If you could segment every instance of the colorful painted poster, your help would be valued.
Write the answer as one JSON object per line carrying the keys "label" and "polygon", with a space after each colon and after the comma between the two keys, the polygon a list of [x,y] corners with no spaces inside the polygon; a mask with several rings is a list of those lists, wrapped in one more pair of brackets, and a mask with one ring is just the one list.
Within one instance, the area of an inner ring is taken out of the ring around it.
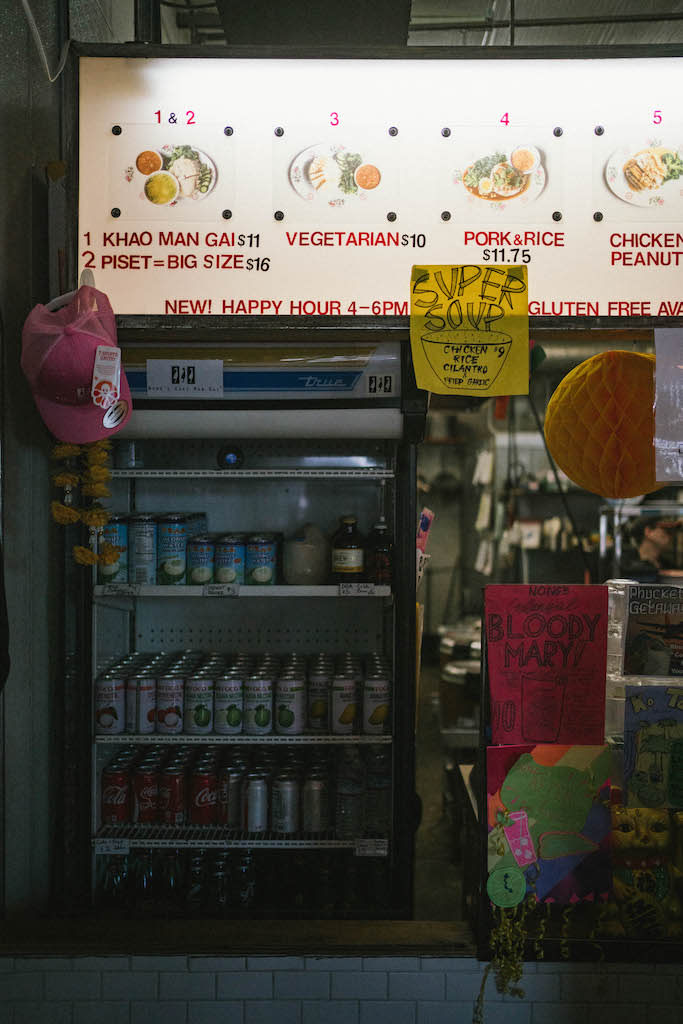
{"label": "colorful painted poster", "polygon": [[569,905],[584,901],[593,902],[606,899],[610,889],[610,825],[609,788],[611,781],[612,756],[607,746],[517,745],[487,748],[488,895],[497,906],[513,906],[522,901],[527,893],[533,893],[539,902]]}
{"label": "colorful painted poster", "polygon": [[626,686],[624,740],[624,780],[628,805],[636,807],[683,809],[683,687],[664,684],[660,686]]}
{"label": "colorful painted poster", "polygon": [[468,265],[446,266],[413,266],[411,278],[410,332],[413,362],[418,387],[440,394],[478,395],[482,396],[527,394],[529,389],[529,345],[527,268],[523,266]]}
{"label": "colorful painted poster", "polygon": [[627,586],[626,603],[627,614],[624,635],[624,654],[623,673],[629,675],[658,676],[683,676],[683,588],[679,586],[641,585]]}
{"label": "colorful painted poster", "polygon": [[489,585],[485,589],[486,655],[490,695],[492,744],[547,743],[596,745],[604,741],[607,606],[607,587],[594,585],[511,585]]}

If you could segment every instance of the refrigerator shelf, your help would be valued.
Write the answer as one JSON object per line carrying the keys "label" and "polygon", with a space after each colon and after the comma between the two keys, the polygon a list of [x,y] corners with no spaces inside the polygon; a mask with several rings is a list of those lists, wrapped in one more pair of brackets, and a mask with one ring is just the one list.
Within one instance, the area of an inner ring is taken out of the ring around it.
{"label": "refrigerator shelf", "polygon": [[112,479],[222,479],[226,480],[239,479],[243,480],[284,479],[341,479],[364,480],[386,480],[393,479],[395,475],[394,470],[372,467],[358,467],[354,468],[254,469],[116,469],[111,470]]}
{"label": "refrigerator shelf", "polygon": [[288,735],[279,734],[251,735],[238,734],[230,735],[213,734],[191,735],[184,734],[168,735],[154,733],[146,734],[137,734],[124,733],[115,735],[96,735],[95,740],[96,744],[117,745],[209,745],[261,745],[265,744],[282,745],[331,745],[348,744],[352,745],[371,744],[392,744],[391,735],[349,734],[340,735],[332,734],[310,734]]}
{"label": "refrigerator shelf", "polygon": [[222,826],[197,826],[145,825],[134,824],[121,826],[102,826],[92,840],[95,854],[100,855],[123,854],[134,848],[159,849],[219,849],[353,849],[360,848],[365,841],[352,839],[346,840],[334,838],[333,832],[325,833],[323,837],[305,837],[299,835],[295,838],[285,837],[270,831],[256,833],[232,829]]}
{"label": "refrigerator shelf", "polygon": [[347,583],[315,586],[291,585],[248,586],[237,584],[207,584],[203,586],[183,585],[153,585],[121,583],[95,584],[93,591],[95,597],[129,597],[204,598],[220,597],[233,598],[290,598],[294,597],[309,598],[368,597],[387,597],[391,595],[391,587],[387,585],[378,585],[370,583]]}

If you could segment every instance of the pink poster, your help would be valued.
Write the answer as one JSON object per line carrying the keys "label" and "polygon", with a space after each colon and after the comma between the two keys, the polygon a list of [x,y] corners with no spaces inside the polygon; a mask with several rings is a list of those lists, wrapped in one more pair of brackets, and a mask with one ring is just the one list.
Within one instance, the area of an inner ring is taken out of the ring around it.
{"label": "pink poster", "polygon": [[596,585],[512,585],[489,585],[485,589],[485,628],[493,744],[602,744],[604,739],[607,614],[607,587]]}

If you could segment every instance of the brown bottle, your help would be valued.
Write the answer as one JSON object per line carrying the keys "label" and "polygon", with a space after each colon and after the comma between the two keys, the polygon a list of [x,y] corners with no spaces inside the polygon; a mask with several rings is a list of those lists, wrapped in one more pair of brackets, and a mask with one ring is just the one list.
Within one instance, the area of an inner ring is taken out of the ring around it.
{"label": "brown bottle", "polygon": [[340,518],[340,527],[332,538],[331,563],[331,579],[333,583],[350,582],[358,582],[364,578],[365,561],[364,556],[364,539],[358,529],[356,516],[348,515]]}

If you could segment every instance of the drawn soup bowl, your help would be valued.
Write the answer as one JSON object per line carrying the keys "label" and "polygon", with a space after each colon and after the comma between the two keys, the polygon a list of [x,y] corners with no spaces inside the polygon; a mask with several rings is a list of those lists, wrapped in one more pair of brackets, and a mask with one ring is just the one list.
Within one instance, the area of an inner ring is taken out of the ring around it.
{"label": "drawn soup bowl", "polygon": [[503,332],[458,329],[425,333],[421,339],[423,349],[430,366],[443,385],[450,388],[464,387],[485,393],[497,378],[508,357],[513,339]]}

